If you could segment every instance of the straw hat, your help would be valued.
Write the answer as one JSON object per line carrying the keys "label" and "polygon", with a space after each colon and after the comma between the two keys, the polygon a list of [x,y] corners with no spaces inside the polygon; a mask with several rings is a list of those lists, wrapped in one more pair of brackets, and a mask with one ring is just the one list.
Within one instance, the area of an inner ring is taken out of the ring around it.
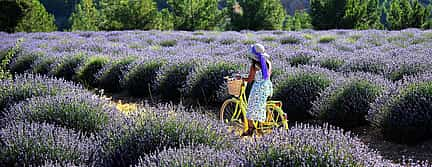
{"label": "straw hat", "polygon": [[265,54],[265,47],[261,44],[257,43],[257,44],[252,45],[248,54],[248,57],[254,60],[259,61],[258,58],[258,56],[253,53],[252,49],[255,48],[255,50],[257,53],[261,53],[266,59],[270,58],[270,54],[269,56],[266,52]]}

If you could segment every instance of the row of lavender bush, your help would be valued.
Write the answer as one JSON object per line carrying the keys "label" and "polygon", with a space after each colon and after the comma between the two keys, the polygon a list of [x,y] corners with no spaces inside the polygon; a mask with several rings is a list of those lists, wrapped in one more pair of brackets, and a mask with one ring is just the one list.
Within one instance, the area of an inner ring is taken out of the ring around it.
{"label": "row of lavender bush", "polygon": [[[430,102],[422,99],[430,98],[427,75],[431,62],[431,49],[432,32],[412,29],[401,31],[349,31],[345,30],[323,31],[288,32],[169,32],[147,31],[59,33],[9,34],[2,34],[5,38],[3,50],[12,47],[15,39],[23,37],[26,39],[19,52],[13,59],[9,67],[11,71],[17,73],[30,72],[59,77],[81,83],[89,88],[96,87],[111,92],[128,91],[132,96],[149,97],[159,97],[165,100],[176,101],[180,99],[217,106],[227,97],[226,86],[222,77],[238,71],[246,72],[248,63],[246,57],[249,45],[258,42],[264,43],[268,49],[275,67],[273,79],[275,86],[274,98],[282,100],[284,109],[292,120],[301,120],[318,118],[337,126],[349,129],[371,123],[382,130],[385,137],[390,140],[403,143],[416,143],[431,138],[425,132],[431,129],[429,123]],[[397,111],[401,107],[409,108],[409,113],[405,110]],[[400,98],[409,95],[411,99]],[[416,84],[415,80],[423,80]]]}
{"label": "row of lavender bush", "polygon": [[321,127],[301,124],[291,127],[289,131],[278,130],[261,138],[253,138],[249,140],[241,140],[222,123],[202,114],[202,111],[194,111],[182,106],[160,105],[153,107],[147,106],[140,108],[138,112],[125,115],[118,111],[106,101],[84,90],[79,86],[67,81],[36,75],[16,75],[13,80],[1,80],[1,90],[8,91],[8,94],[3,94],[2,99],[10,99],[4,102],[6,107],[2,111],[0,134],[0,163],[7,166],[125,166],[133,165],[140,166],[182,166],[186,165],[199,166],[375,166],[399,166],[383,159],[377,152],[370,149],[355,136],[340,129],[326,125]]}

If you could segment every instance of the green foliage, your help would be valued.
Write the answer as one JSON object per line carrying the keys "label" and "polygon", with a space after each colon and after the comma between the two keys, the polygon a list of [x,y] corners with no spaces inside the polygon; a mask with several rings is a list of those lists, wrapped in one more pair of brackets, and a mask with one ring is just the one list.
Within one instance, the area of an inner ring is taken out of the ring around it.
{"label": "green foliage", "polygon": [[389,140],[400,143],[415,144],[431,138],[432,131],[431,116],[430,112],[432,111],[432,82],[422,82],[409,85],[394,96],[381,108],[383,118],[380,123],[384,137]]}
{"label": "green foliage", "polygon": [[145,97],[152,97],[152,91],[151,93],[152,85],[156,79],[157,75],[157,73],[161,67],[165,64],[165,62],[152,60],[148,60],[150,61],[144,61],[140,63],[139,62],[129,71],[125,77],[125,87],[132,96]]}
{"label": "green foliage", "polygon": [[290,58],[288,61],[289,62],[291,66],[295,66],[296,67],[300,65],[304,65],[309,64],[309,63],[313,57],[308,55],[300,54],[302,55],[298,55]]}
{"label": "green foliage", "polygon": [[98,83],[97,82],[96,74],[109,62],[109,58],[105,57],[97,56],[93,57],[90,57],[77,72],[77,80],[85,85],[85,86],[90,87],[96,87]]}
{"label": "green foliage", "polygon": [[177,43],[177,41],[175,40],[163,40],[165,41],[161,41],[160,44],[161,46],[166,47],[172,47],[176,45]]}
{"label": "green foliage", "polygon": [[43,5],[37,0],[22,0],[16,2],[24,3],[24,2],[29,4],[29,8],[22,10],[24,11],[24,15],[22,19],[18,21],[18,23],[15,28],[15,32],[48,32],[57,30],[57,28],[55,24],[54,23],[54,16],[48,13],[45,9]]}
{"label": "green foliage", "polygon": [[329,43],[337,39],[335,38],[337,37],[330,35],[326,35],[321,37],[320,38],[318,42],[321,43]]}
{"label": "green foliage", "polygon": [[188,89],[186,89],[184,93],[188,95],[192,99],[197,100],[199,104],[208,104],[219,105],[223,101],[219,101],[217,92],[221,90],[220,86],[226,81],[220,76],[229,76],[235,72],[239,70],[239,66],[235,64],[223,63],[213,63],[213,64],[197,69],[195,73],[192,73],[192,77],[188,80]]}
{"label": "green foliage", "polygon": [[11,74],[21,74],[31,69],[32,66],[38,55],[30,53],[31,54],[24,54],[16,57],[9,66],[9,71],[10,69]]}
{"label": "green foliage", "polygon": [[8,50],[4,57],[2,57],[0,65],[0,80],[8,79],[12,79],[12,76],[9,70],[8,66],[12,58],[14,58],[18,51],[20,51],[20,47],[23,40],[21,37],[20,39],[18,39],[14,47]]}
{"label": "green foliage", "polygon": [[99,12],[96,8],[93,3],[93,0],[82,0],[80,4],[77,5],[75,10],[70,19],[71,25],[72,25],[71,30],[74,31],[80,30],[85,31],[97,31],[99,30],[98,26],[100,19],[99,21],[100,16]]}
{"label": "green foliage", "polygon": [[180,30],[215,30],[217,25],[222,19],[222,12],[218,8],[218,0],[167,0],[168,4],[172,10],[172,14],[174,17],[174,25],[175,29]]}
{"label": "green foliage", "polygon": [[344,64],[345,63],[344,60],[339,59],[335,58],[327,58],[319,62],[319,64],[321,67],[336,71],[340,69]]}
{"label": "green foliage", "polygon": [[130,64],[134,62],[136,59],[136,57],[127,57],[116,61],[111,65],[101,72],[101,76],[98,79],[99,86],[98,87],[103,89],[111,93],[116,92],[121,90],[121,83],[120,81],[124,79],[125,73],[125,72]]}
{"label": "green foliage", "polygon": [[186,83],[187,81],[187,77],[194,67],[193,63],[184,63],[171,65],[167,67],[163,71],[158,77],[157,91],[161,96],[162,99],[172,101],[177,101],[184,97],[183,92],[182,94],[181,90]]}
{"label": "green foliage", "polygon": [[311,0],[310,3],[311,7],[311,11],[312,25],[313,25],[315,29],[321,30],[326,29],[336,29],[343,28],[343,19],[345,12],[345,10],[346,0]]}
{"label": "green foliage", "polygon": [[45,32],[54,31],[57,29],[54,23],[54,17],[46,11],[43,5],[37,0],[18,0],[14,1],[0,1],[0,31],[13,32]]}
{"label": "green foliage", "polygon": [[293,36],[285,36],[287,37],[283,37],[280,39],[280,43],[283,45],[286,44],[299,44],[301,43],[301,39],[297,37]]}
{"label": "green foliage", "polygon": [[380,15],[379,4],[378,0],[361,1],[359,0],[348,0],[346,6],[345,14],[343,20],[343,28],[358,29],[381,29],[384,27],[383,26],[380,22]]}
{"label": "green foliage", "polygon": [[76,71],[78,67],[82,62],[83,61],[85,56],[83,54],[79,53],[78,55],[67,57],[64,59],[60,60],[56,66],[55,66],[51,72],[55,77],[63,78],[66,80],[72,80],[76,74]]}
{"label": "green foliage", "polygon": [[48,75],[51,70],[51,65],[54,64],[55,60],[55,58],[53,57],[47,57],[41,56],[33,66],[32,72],[36,74]]}
{"label": "green foliage", "polygon": [[168,9],[164,9],[159,12],[158,12],[156,17],[153,23],[153,29],[162,30],[173,30],[174,28],[174,16],[170,13]]}
{"label": "green foliage", "polygon": [[101,29],[106,30],[129,30],[133,29],[148,30],[154,28],[154,24],[157,14],[157,10],[156,3],[152,0],[126,0],[101,0],[100,3],[101,9],[101,13],[104,21],[101,24]]}
{"label": "green foliage", "polygon": [[339,126],[345,128],[351,128],[363,125],[367,123],[365,119],[369,109],[369,104],[375,100],[380,94],[382,90],[379,86],[365,80],[354,80],[343,84],[331,93],[329,97],[325,99],[326,102],[321,105],[318,117],[334,125]]}
{"label": "green foliage", "polygon": [[278,0],[227,0],[227,10],[231,20],[231,29],[236,30],[248,29],[249,30],[278,30],[282,29],[285,16],[285,11],[280,1]]}
{"label": "green foliage", "polygon": [[312,117],[310,115],[308,112],[312,106],[312,102],[316,100],[320,92],[330,85],[331,81],[325,76],[320,74],[310,74],[305,72],[299,74],[291,75],[287,76],[279,85],[275,87],[275,98],[283,101],[283,108],[284,112],[288,113],[290,120],[304,120]]}
{"label": "green foliage", "polygon": [[310,16],[307,12],[303,11],[296,11],[294,15],[294,16],[287,15],[284,24],[284,28],[282,29],[289,31],[293,31],[291,30],[298,31],[304,29],[311,29],[313,28],[311,23],[312,21]]}
{"label": "green foliage", "polygon": [[427,27],[428,21],[428,17],[429,19],[431,9],[430,7],[426,7],[423,5],[417,0],[410,1],[408,0],[393,0],[388,10],[387,19],[388,24],[389,22],[389,28],[393,29],[394,30],[398,30],[412,27],[414,28],[418,28]]}

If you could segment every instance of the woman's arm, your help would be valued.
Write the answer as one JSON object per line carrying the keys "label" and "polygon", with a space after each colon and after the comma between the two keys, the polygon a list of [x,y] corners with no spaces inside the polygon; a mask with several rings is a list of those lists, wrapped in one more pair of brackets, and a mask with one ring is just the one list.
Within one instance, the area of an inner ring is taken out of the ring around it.
{"label": "woman's arm", "polygon": [[255,65],[252,63],[250,67],[250,69],[248,79],[248,83],[250,83],[254,80],[256,69],[255,70]]}
{"label": "woman's arm", "polygon": [[272,65],[270,61],[268,61],[268,68],[269,66],[268,70],[269,78],[271,77],[272,71]]}

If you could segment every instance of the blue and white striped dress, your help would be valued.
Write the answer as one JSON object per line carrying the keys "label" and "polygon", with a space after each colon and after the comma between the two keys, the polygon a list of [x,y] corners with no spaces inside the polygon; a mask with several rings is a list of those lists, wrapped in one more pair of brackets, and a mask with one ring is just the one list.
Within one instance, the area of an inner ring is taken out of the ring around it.
{"label": "blue and white striped dress", "polygon": [[270,79],[266,80],[263,79],[263,76],[261,70],[257,70],[255,76],[255,81],[252,87],[248,100],[247,114],[246,115],[249,120],[264,122],[266,118],[266,103],[268,96],[270,96],[273,92],[273,87],[272,83]]}

